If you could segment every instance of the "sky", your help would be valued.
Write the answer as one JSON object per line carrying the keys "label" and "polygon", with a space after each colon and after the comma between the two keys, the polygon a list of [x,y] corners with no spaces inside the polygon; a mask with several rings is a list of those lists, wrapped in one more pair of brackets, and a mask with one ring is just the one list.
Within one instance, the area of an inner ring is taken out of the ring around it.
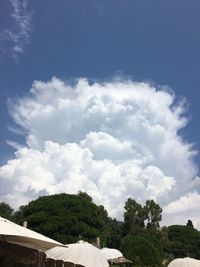
{"label": "sky", "polygon": [[8,203],[15,209],[40,196],[64,192],[69,193],[86,192],[91,195],[95,203],[104,205],[110,216],[122,220],[125,201],[130,197],[143,205],[147,199],[154,199],[163,209],[163,225],[176,224],[186,224],[188,219],[192,220],[196,228],[200,229],[200,178],[199,174],[200,150],[199,102],[200,68],[200,0],[171,0],[167,1],[153,0],[69,0],[49,1],[19,0],[1,0],[0,7],[0,140],[0,200]]}

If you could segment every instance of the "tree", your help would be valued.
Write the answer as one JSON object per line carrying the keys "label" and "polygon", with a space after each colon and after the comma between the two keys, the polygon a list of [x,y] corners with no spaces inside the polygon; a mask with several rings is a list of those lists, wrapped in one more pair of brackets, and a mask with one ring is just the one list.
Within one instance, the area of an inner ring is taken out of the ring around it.
{"label": "tree", "polygon": [[154,200],[147,200],[145,205],[144,208],[145,220],[147,220],[147,228],[152,228],[150,229],[155,230],[159,228],[159,222],[161,221],[162,217],[162,210],[159,205],[154,202]]}
{"label": "tree", "polygon": [[80,197],[82,197],[82,198],[87,200],[91,202],[92,202],[92,197],[91,197],[85,192],[79,191],[77,195]]}
{"label": "tree", "polygon": [[22,209],[23,218],[27,221],[30,228],[47,236],[66,244],[78,241],[80,238],[90,242],[94,241],[96,237],[100,237],[102,243],[106,245],[108,238],[109,240],[110,230],[109,218],[107,212],[103,206],[98,206],[92,202],[91,198],[87,194],[79,193],[78,195],[66,194],[62,194],[40,197],[36,200],[31,202]]}
{"label": "tree", "polygon": [[144,229],[144,214],[142,206],[133,199],[129,198],[125,203],[124,222],[124,233],[126,234],[130,233],[131,234],[135,234],[139,232]]}
{"label": "tree", "polygon": [[110,237],[107,243],[107,246],[110,248],[114,248],[119,249],[120,247],[122,235],[123,225],[123,223],[116,220],[117,219],[111,219],[110,217]]}
{"label": "tree", "polygon": [[0,205],[0,216],[10,220],[12,220],[13,212],[13,210],[10,206],[10,205],[4,202],[1,202]]}
{"label": "tree", "polygon": [[186,226],[193,228],[194,228],[193,224],[191,220],[188,220]]}
{"label": "tree", "polygon": [[199,249],[200,245],[200,232],[197,230],[191,227],[180,225],[173,225],[168,227],[168,231],[169,245],[167,249],[167,253],[172,254],[176,257],[185,257],[189,256],[197,259],[200,259],[200,253]]}
{"label": "tree", "polygon": [[161,266],[162,258],[162,251],[157,247],[149,240],[147,236],[139,235],[135,236],[131,235],[128,235],[122,239],[122,241],[120,249],[122,252],[124,256],[133,261],[134,266],[139,266],[152,267]]}

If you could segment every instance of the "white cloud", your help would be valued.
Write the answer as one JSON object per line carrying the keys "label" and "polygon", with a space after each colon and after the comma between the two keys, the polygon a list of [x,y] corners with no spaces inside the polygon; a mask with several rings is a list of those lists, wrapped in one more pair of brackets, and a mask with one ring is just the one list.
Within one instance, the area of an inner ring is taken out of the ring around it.
{"label": "white cloud", "polygon": [[189,219],[193,221],[193,223],[196,227],[200,229],[200,220],[199,216],[200,200],[200,195],[197,191],[193,191],[186,194],[187,195],[182,196],[177,200],[170,202],[168,205],[164,207],[164,217],[167,223],[172,224],[172,223],[177,224],[186,224]]}
{"label": "white cloud", "polygon": [[[43,194],[50,194],[62,192],[75,193],[80,190],[88,192],[92,196],[96,203],[103,204],[108,210],[110,215],[122,218],[124,202],[129,197],[135,198],[139,203],[144,203],[146,199],[153,198],[164,208],[164,212],[175,204],[177,200],[190,194],[199,183],[198,179],[194,179],[198,172],[193,160],[195,153],[191,145],[186,142],[178,135],[178,131],[186,125],[187,120],[184,116],[184,103],[176,103],[174,94],[161,88],[158,90],[146,83],[138,83],[130,81],[113,81],[103,84],[99,83],[89,84],[86,79],[79,79],[75,85],[68,84],[54,77],[50,82],[35,81],[28,96],[10,104],[10,113],[16,123],[26,134],[26,147],[16,147],[15,158],[0,167],[0,181],[6,190],[0,191],[0,197],[13,205],[20,205]],[[168,213],[168,217],[164,216],[164,223],[170,222],[171,217],[179,223],[179,218],[172,212]],[[184,215],[188,214],[186,209]]]}
{"label": "white cloud", "polygon": [[32,13],[28,10],[28,1],[26,0],[9,0],[12,8],[11,18],[13,21],[14,26],[11,28],[6,29],[1,33],[0,38],[2,44],[1,50],[7,53],[10,53],[10,56],[16,60],[18,60],[19,55],[23,54],[26,46],[29,43],[31,28]]}
{"label": "white cloud", "polygon": [[93,153],[95,158],[98,159],[104,159],[119,160],[121,161],[125,159],[129,159],[134,158],[139,156],[137,150],[134,150],[130,141],[125,141],[121,142],[117,139],[111,135],[104,132],[90,132],[83,141],[80,142],[80,146],[84,148],[85,147],[89,148],[92,152]]}

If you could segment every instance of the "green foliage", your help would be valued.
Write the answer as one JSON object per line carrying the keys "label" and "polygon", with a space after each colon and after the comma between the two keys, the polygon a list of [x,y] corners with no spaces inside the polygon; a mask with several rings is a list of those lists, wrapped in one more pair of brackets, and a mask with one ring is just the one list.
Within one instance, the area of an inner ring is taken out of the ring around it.
{"label": "green foliage", "polygon": [[194,228],[193,224],[191,220],[188,220],[187,224],[185,225],[192,228]]}
{"label": "green foliage", "polygon": [[152,200],[147,200],[143,207],[133,199],[129,198],[125,203],[124,222],[124,232],[123,232],[125,236],[122,240],[121,249],[126,257],[132,260],[136,266],[160,266],[165,256],[164,251],[162,240],[164,236],[159,228],[159,223],[162,218],[162,210],[159,205]]}
{"label": "green foliage", "polygon": [[156,229],[160,228],[159,227],[159,222],[161,221],[162,217],[162,210],[159,205],[154,202],[154,200],[147,200],[145,205],[144,208],[144,212],[145,216],[144,217],[146,221],[147,219],[147,228]]}
{"label": "green foliage", "polygon": [[179,225],[168,226],[168,231],[169,245],[167,251],[169,253],[174,255],[174,257],[184,257],[189,256],[198,259],[200,259],[200,249],[199,251],[200,245],[200,232],[195,229],[191,227]]}
{"label": "green foliage", "polygon": [[4,202],[1,202],[0,205],[0,216],[7,219],[12,221],[20,225],[22,225],[24,221],[23,215],[22,214],[23,206],[19,207],[20,208],[16,211],[14,211],[14,209],[10,207],[10,205]]}
{"label": "green foliage", "polygon": [[154,242],[147,237],[149,236],[139,235],[135,236],[131,235],[128,235],[122,239],[121,247],[120,248],[125,257],[133,261],[134,266],[152,267],[161,266],[162,260],[162,253],[161,248],[158,247],[160,246],[156,246]]}
{"label": "green foliage", "polygon": [[26,206],[24,207],[22,212],[23,216],[28,222],[28,226],[32,229],[45,235],[52,238],[64,243],[68,243],[75,242],[81,238],[88,241],[93,242],[97,236],[100,236],[102,244],[106,244],[109,238],[110,230],[110,225],[108,215],[106,211],[103,206],[98,206],[93,203],[91,197],[84,193],[81,192],[77,195],[65,194],[61,194],[41,197],[36,200],[31,202]]}
{"label": "green foliage", "polygon": [[130,234],[136,234],[141,233],[143,232],[145,228],[145,224],[149,231],[156,231],[159,227],[159,222],[161,221],[162,217],[162,210],[158,204],[153,201],[155,200],[147,200],[144,207],[143,207],[133,199],[129,198],[126,202],[125,204],[124,221],[124,233],[125,235]]}
{"label": "green foliage", "polygon": [[124,221],[124,234],[135,234],[143,230],[144,228],[144,215],[142,206],[133,199],[129,198],[126,202],[125,204]]}
{"label": "green foliage", "polygon": [[92,197],[91,197],[85,192],[79,191],[78,195],[77,193],[78,196],[88,200],[88,201],[92,202]]}
{"label": "green foliage", "polygon": [[116,220],[117,219],[111,219],[110,217],[110,234],[109,238],[110,237],[107,243],[107,247],[112,248],[114,248],[119,249],[121,242],[123,227],[123,223]]}
{"label": "green foliage", "polygon": [[9,206],[10,205],[4,202],[1,202],[0,205],[0,216],[7,219],[11,220],[13,215],[13,209]]}

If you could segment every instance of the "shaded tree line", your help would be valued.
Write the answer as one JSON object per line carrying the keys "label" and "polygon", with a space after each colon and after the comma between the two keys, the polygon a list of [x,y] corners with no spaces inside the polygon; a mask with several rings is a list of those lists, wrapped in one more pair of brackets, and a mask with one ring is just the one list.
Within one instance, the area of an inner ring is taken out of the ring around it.
{"label": "shaded tree line", "polygon": [[100,237],[101,246],[120,249],[126,257],[132,260],[135,266],[145,266],[153,267],[166,265],[173,258],[190,256],[200,260],[200,232],[194,228],[191,220],[188,220],[187,225],[174,225],[166,227],[160,227],[160,223],[162,219],[162,208],[153,200],[147,200],[143,206],[130,197],[125,203],[124,210],[124,221],[122,222],[116,220],[109,217],[107,212],[102,205],[96,205],[88,194],[80,191],[77,195],[69,194],[60,194],[40,197],[15,211],[6,203],[0,202],[0,216],[8,219],[22,225],[23,221],[27,221],[29,228],[65,244],[75,242],[81,239],[91,242],[95,242],[96,237]]}

